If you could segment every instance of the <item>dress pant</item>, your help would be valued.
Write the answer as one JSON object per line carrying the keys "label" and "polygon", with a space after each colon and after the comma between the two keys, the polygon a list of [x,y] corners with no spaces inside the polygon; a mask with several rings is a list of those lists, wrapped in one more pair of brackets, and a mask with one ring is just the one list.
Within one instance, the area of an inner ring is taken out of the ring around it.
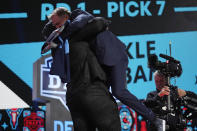
{"label": "dress pant", "polygon": [[128,90],[126,87],[127,86],[126,79],[126,73],[128,62],[126,59],[122,59],[121,61],[114,66],[109,67],[109,66],[104,68],[106,71],[108,75],[110,85],[111,85],[112,90],[112,94],[124,104],[128,106],[144,117],[144,118],[150,120],[148,121],[153,122],[155,119],[155,115],[152,111],[152,110],[148,108],[134,95],[130,92]]}

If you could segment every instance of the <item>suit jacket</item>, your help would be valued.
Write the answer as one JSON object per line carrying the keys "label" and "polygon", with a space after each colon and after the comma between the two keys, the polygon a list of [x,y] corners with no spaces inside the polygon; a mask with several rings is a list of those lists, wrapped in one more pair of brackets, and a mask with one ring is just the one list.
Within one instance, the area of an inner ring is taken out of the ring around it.
{"label": "suit jacket", "polygon": [[88,12],[77,9],[78,10],[73,11],[71,17],[72,15],[71,20],[73,24],[69,25],[68,31],[73,29],[76,30],[71,32],[75,32],[78,30],[86,30],[86,32],[81,31],[81,33],[75,34],[77,33],[73,33],[74,35],[83,36],[86,34],[86,37],[83,39],[92,39],[92,37],[89,37],[90,35],[95,33],[95,29],[94,25],[100,29],[98,29],[98,33],[95,38],[96,39],[91,42],[91,46],[95,53],[97,58],[98,59],[100,64],[105,64],[103,65],[111,66],[115,65],[122,60],[123,60],[128,63],[128,57],[126,51],[126,47],[111,31],[107,30],[104,30],[103,32],[103,27],[108,26],[108,22],[105,20],[103,20],[101,24],[101,21],[99,26],[96,22],[92,25],[92,31],[88,31],[87,32],[86,28],[90,28],[88,29],[91,30],[91,28],[88,27],[88,21],[95,18],[90,14]]}
{"label": "suit jacket", "polygon": [[[87,12],[79,9],[75,9],[77,10],[72,11],[71,16],[70,14],[69,22],[67,22],[65,23],[65,27],[61,34],[60,35],[63,39],[68,38],[66,39],[70,39],[71,35],[75,33],[79,30],[83,28],[88,22],[90,20],[93,18],[94,18],[94,16]],[[48,37],[56,28],[53,26],[51,21],[49,21],[44,27],[42,31],[42,34],[45,39],[49,38]],[[57,43],[58,41],[58,39],[54,39],[56,40]]]}
{"label": "suit jacket", "polygon": [[89,41],[91,47],[96,55],[98,60],[99,60],[99,63],[104,65],[111,66],[115,65],[122,60],[128,63],[128,57],[126,51],[126,47],[111,31],[107,30],[106,29],[110,22],[107,20],[101,17],[95,17],[97,18],[93,18],[92,22],[88,23],[76,33],[73,34],[70,41],[70,45],[73,42],[87,40],[85,41]]}
{"label": "suit jacket", "polygon": [[[98,31],[98,33],[93,41],[92,43],[91,41],[91,46],[94,51],[99,62],[101,64],[109,66],[113,66],[117,64],[121,60],[123,60],[128,63],[128,59],[125,49],[126,51],[125,45],[111,32],[107,30],[103,31]],[[70,18],[70,22],[63,31],[60,36],[64,39],[68,38],[68,39],[77,34],[76,32],[77,32],[84,29],[84,27],[87,27],[89,21],[94,18],[92,15],[85,11],[84,11],[77,9],[72,12]],[[53,29],[52,24],[53,23],[48,23],[45,27],[43,31],[43,32],[44,36],[46,33],[44,33],[44,32],[48,32],[48,29]],[[52,49],[52,55],[54,58],[56,50],[56,49]],[[61,70],[56,70],[55,69],[54,74],[60,74]],[[106,24],[105,20],[102,24]],[[79,33],[78,35],[80,36],[81,34]],[[91,32],[90,30],[89,35]],[[54,69],[56,68],[51,68]]]}
{"label": "suit jacket", "polygon": [[[70,70],[69,61],[69,54],[65,52],[65,50],[67,47],[66,48],[64,44],[67,39],[69,39],[72,34],[79,30],[85,25],[86,25],[89,20],[93,18],[93,16],[87,12],[77,9],[71,13],[70,20],[65,23],[65,27],[63,31],[60,36],[55,39],[54,42],[58,44],[58,47],[56,48],[52,48],[52,53],[53,61],[52,66],[50,72],[50,74],[54,75],[58,75],[63,83],[66,83],[70,81],[70,73],[69,68]],[[52,23],[50,20],[45,26],[42,32],[43,35],[46,40],[48,37],[55,28],[52,24]],[[42,50],[44,46],[45,45],[43,45]]]}
{"label": "suit jacket", "polygon": [[128,58],[126,52],[126,47],[113,33],[108,30],[107,30],[100,33],[96,36],[96,42],[95,40],[93,45],[92,43],[92,45],[95,50],[96,55],[100,63],[105,65],[112,66],[117,64],[121,60],[125,60],[123,61],[128,62]]}
{"label": "suit jacket", "polygon": [[[74,21],[81,21],[79,22],[71,22],[75,24],[70,25],[68,29],[71,30],[72,27],[77,33],[73,33],[71,37],[72,39],[74,35],[75,39],[78,35],[78,38],[83,37],[83,40],[91,40],[91,47],[96,55],[97,58],[100,64],[106,65],[109,66],[113,66],[115,65],[122,60],[128,63],[128,57],[126,51],[126,46],[110,31],[105,29],[107,25],[108,27],[109,23],[106,19],[102,18],[98,18],[92,17],[92,15],[84,11],[76,10],[74,12],[73,10],[74,17],[70,20],[75,19]],[[89,21],[92,20],[90,19],[94,19],[96,20],[91,23],[87,22]],[[84,16],[82,15],[83,13],[84,15]],[[86,36],[83,35],[85,34]],[[77,31],[78,29],[78,33]],[[94,33],[94,37],[93,35]]]}

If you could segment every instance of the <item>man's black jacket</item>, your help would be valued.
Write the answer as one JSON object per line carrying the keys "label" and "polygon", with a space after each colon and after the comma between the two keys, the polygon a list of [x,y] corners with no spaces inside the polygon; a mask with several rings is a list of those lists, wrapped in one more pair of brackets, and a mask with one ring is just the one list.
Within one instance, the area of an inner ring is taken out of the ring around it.
{"label": "man's black jacket", "polygon": [[[107,79],[105,73],[98,62],[97,58],[91,50],[88,43],[86,42],[80,41],[82,42],[76,42],[71,44],[70,47],[70,65],[71,77],[71,81],[68,86],[68,96],[67,97],[71,96],[83,90],[83,91],[87,89],[89,86],[90,85],[94,84],[97,82],[103,83],[105,85]],[[107,86],[103,86],[106,87],[104,90],[108,91]],[[86,89],[84,89],[85,87]]]}

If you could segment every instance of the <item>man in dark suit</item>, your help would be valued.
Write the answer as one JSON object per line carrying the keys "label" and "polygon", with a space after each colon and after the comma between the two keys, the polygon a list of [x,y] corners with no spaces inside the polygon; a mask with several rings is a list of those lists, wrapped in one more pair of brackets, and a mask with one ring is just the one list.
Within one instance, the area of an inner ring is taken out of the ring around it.
{"label": "man in dark suit", "polygon": [[[75,131],[96,131],[96,127],[100,131],[121,131],[120,119],[117,104],[111,94],[106,84],[106,75],[98,62],[98,61],[94,54],[91,50],[87,42],[82,41],[78,42],[75,42],[70,39],[70,47],[69,45],[70,54],[69,52],[70,58],[70,81],[67,85],[67,91],[66,96],[67,104],[71,113]],[[52,49],[53,62],[51,70],[53,74],[59,75],[59,73],[62,74],[61,71],[63,72],[64,68],[62,65],[65,61],[61,59],[64,54],[64,49],[60,48],[61,44],[60,44],[59,38],[54,41],[58,44],[57,48]],[[49,35],[50,30],[46,30],[46,25],[44,31],[47,38],[46,32]],[[58,27],[59,22],[57,18],[54,24]],[[65,39],[60,36],[63,40]],[[52,30],[54,28],[49,28]]]}
{"label": "man in dark suit", "polygon": [[[94,21],[94,17],[90,14],[84,11],[80,10],[74,10],[68,18],[67,20],[70,19],[71,23],[66,30],[61,35],[65,38],[71,38],[75,40],[73,41],[87,40],[90,45],[96,56],[99,62],[102,66],[107,75],[108,81],[108,86],[111,86],[112,90],[112,94],[121,101],[121,102],[130,107],[147,119],[151,122],[152,122],[159,128],[160,123],[156,120],[154,113],[149,109],[140,101],[132,94],[126,89],[126,71],[128,64],[128,60],[127,55],[125,49],[125,45],[111,32],[105,28],[99,28],[102,29],[97,32],[94,29],[93,31],[94,27],[91,21]],[[51,20],[54,26],[55,24],[56,26],[56,20],[57,19],[53,18]],[[107,25],[109,23],[104,20],[106,24]],[[86,36],[82,35],[86,34]]]}

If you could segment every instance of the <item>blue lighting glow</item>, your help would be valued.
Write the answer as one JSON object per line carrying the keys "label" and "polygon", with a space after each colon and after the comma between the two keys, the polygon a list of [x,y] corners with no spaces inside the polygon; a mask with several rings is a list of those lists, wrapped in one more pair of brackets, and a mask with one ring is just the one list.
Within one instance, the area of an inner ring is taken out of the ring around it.
{"label": "blue lighting glow", "polygon": [[177,7],[173,9],[175,10],[173,11],[178,12],[186,12],[197,11],[197,7]]}
{"label": "blue lighting glow", "polygon": [[0,19],[4,19],[17,18],[27,18],[28,17],[27,13],[0,13]]}

